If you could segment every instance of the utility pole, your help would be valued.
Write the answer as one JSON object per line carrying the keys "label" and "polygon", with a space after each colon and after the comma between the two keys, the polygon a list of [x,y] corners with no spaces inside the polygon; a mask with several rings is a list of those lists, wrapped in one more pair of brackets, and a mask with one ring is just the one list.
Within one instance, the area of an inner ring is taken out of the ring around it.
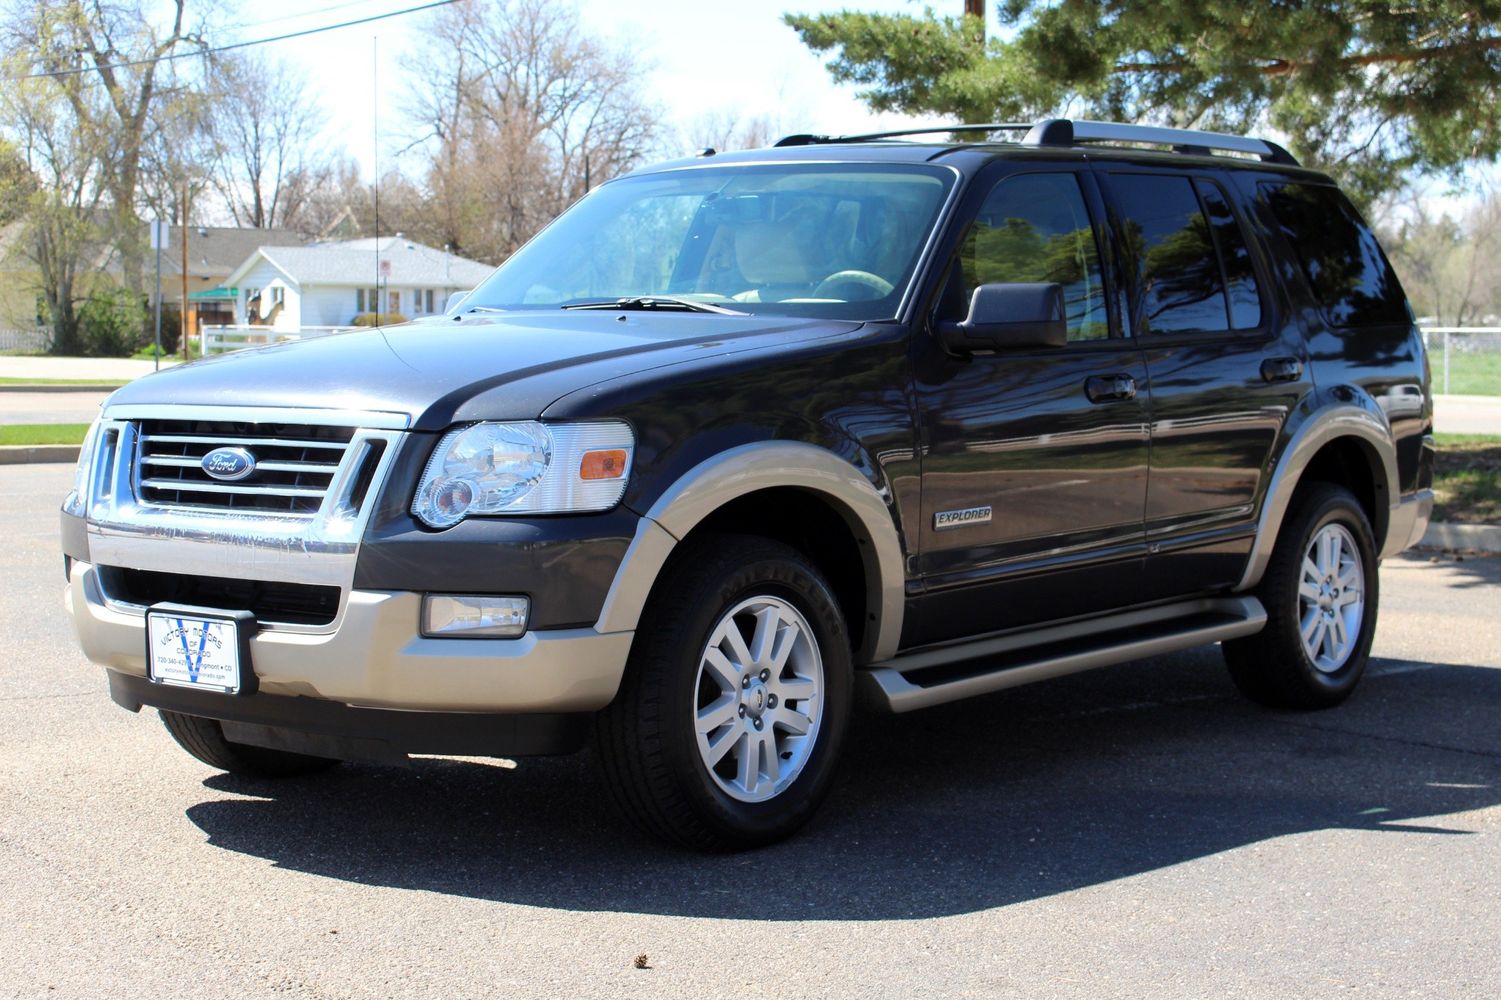
{"label": "utility pole", "polygon": [[182,249],[182,299],[180,309],[181,344],[180,349],[184,361],[188,361],[188,297],[189,293],[187,240],[189,211],[189,186],[185,181],[183,189],[183,204],[180,229]]}

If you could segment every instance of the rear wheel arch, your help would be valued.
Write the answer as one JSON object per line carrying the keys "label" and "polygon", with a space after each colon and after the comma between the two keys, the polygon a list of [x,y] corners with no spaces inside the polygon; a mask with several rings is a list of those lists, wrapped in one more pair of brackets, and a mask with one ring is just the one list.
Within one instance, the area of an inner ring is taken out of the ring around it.
{"label": "rear wheel arch", "polygon": [[1383,548],[1390,523],[1391,507],[1399,498],[1396,457],[1390,427],[1375,402],[1354,390],[1347,390],[1300,420],[1276,461],[1263,501],[1250,557],[1236,591],[1254,589],[1264,574],[1283,524],[1298,498],[1317,482],[1343,486],[1357,497],[1372,527],[1379,553]]}

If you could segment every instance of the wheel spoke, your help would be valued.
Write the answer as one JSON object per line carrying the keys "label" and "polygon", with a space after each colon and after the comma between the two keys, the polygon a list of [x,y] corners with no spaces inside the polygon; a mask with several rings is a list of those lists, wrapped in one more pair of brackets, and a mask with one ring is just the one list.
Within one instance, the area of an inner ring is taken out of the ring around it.
{"label": "wheel spoke", "polygon": [[1361,590],[1363,585],[1362,575],[1359,565],[1352,561],[1348,566],[1337,578],[1337,584],[1342,591],[1348,592]]}
{"label": "wheel spoke", "polygon": [[1317,603],[1321,596],[1317,584],[1306,578],[1299,585],[1298,592],[1300,597],[1305,600],[1313,603]]}
{"label": "wheel spoke", "polygon": [[1301,636],[1306,648],[1310,650],[1316,650],[1313,640],[1319,626],[1323,620],[1321,609],[1314,607],[1305,614],[1301,623]]}
{"label": "wheel spoke", "polygon": [[1354,604],[1361,603],[1363,595],[1357,590],[1351,589],[1347,589],[1342,592],[1337,602],[1338,606],[1342,608]]}
{"label": "wheel spoke", "polygon": [[1335,531],[1325,528],[1325,541],[1327,549],[1326,572],[1332,576],[1337,575],[1340,568],[1343,551],[1343,541],[1340,535]]}
{"label": "wheel spoke", "polygon": [[745,735],[744,731],[737,726],[732,726],[720,735],[718,739],[708,743],[704,754],[705,762],[711,769],[717,766],[734,747],[744,739]]}
{"label": "wheel spoke", "polygon": [[1341,656],[1349,641],[1346,621],[1343,614],[1335,614],[1331,620],[1332,646],[1331,655],[1338,660]]}
{"label": "wheel spoke", "polygon": [[772,725],[780,727],[795,736],[805,735],[811,727],[811,720],[806,716],[794,710],[780,707],[770,712],[769,717]]}
{"label": "wheel spoke", "polygon": [[760,741],[752,739],[749,731],[743,733],[737,747],[737,780],[743,791],[751,795],[755,794],[759,776]]}
{"label": "wheel spoke", "polygon": [[741,672],[729,661],[718,647],[712,645],[704,652],[703,665],[711,674],[723,692],[732,693],[739,691]]}
{"label": "wheel spoke", "polygon": [[770,656],[770,666],[773,676],[779,676],[786,665],[793,649],[801,634],[801,627],[794,621],[788,621],[778,634],[775,647]]}
{"label": "wheel spoke", "polygon": [[755,613],[756,622],[749,651],[750,658],[748,662],[760,667],[766,666],[771,655],[773,646],[776,641],[781,617],[779,608],[774,605],[768,605]]}
{"label": "wheel spoke", "polygon": [[1305,555],[1302,565],[1303,579],[1317,582],[1323,578],[1323,574],[1310,556]]}
{"label": "wheel spoke", "polygon": [[805,700],[817,694],[818,686],[812,679],[795,676],[781,678],[771,687],[784,702]]}
{"label": "wheel spoke", "polygon": [[780,779],[780,766],[781,762],[777,750],[776,742],[770,730],[762,733],[760,744],[765,776],[769,782],[774,783]]}
{"label": "wheel spoke", "polygon": [[727,619],[722,625],[723,637],[720,644],[729,646],[728,655],[729,659],[737,668],[741,672],[749,669],[755,661],[750,652],[739,629],[738,624],[731,619]]}
{"label": "wheel spoke", "polygon": [[697,731],[701,734],[708,734],[737,719],[738,698],[732,693],[726,693],[707,706],[699,710],[697,717]]}

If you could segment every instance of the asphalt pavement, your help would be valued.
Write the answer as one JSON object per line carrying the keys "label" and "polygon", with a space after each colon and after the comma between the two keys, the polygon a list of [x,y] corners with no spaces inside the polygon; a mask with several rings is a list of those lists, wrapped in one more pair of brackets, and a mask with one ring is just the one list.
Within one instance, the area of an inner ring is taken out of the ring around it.
{"label": "asphalt pavement", "polygon": [[1311,714],[1262,711],[1236,697],[1212,648],[1144,661],[901,717],[860,719],[831,799],[799,838],[755,853],[704,858],[645,842],[612,814],[591,756],[514,762],[424,759],[407,769],[348,764],[322,776],[276,783],[227,778],[185,756],[149,714],[133,715],[110,704],[101,671],[79,655],[60,605],[62,570],[54,511],[71,472],[64,464],[0,469],[0,772],[0,995],[22,997],[1084,997],[1495,997],[1501,915],[1501,560],[1400,557],[1383,566],[1381,620],[1371,673],[1345,707]]}

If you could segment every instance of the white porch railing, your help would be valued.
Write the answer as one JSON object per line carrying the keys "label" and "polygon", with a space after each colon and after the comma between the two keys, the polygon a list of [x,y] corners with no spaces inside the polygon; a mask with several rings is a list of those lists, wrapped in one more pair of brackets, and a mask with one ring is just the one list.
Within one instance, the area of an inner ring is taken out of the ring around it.
{"label": "white porch railing", "polygon": [[203,352],[209,355],[226,353],[242,349],[295,340],[316,338],[350,331],[358,328],[350,326],[307,326],[292,330],[258,326],[221,326],[207,325],[202,328]]}

